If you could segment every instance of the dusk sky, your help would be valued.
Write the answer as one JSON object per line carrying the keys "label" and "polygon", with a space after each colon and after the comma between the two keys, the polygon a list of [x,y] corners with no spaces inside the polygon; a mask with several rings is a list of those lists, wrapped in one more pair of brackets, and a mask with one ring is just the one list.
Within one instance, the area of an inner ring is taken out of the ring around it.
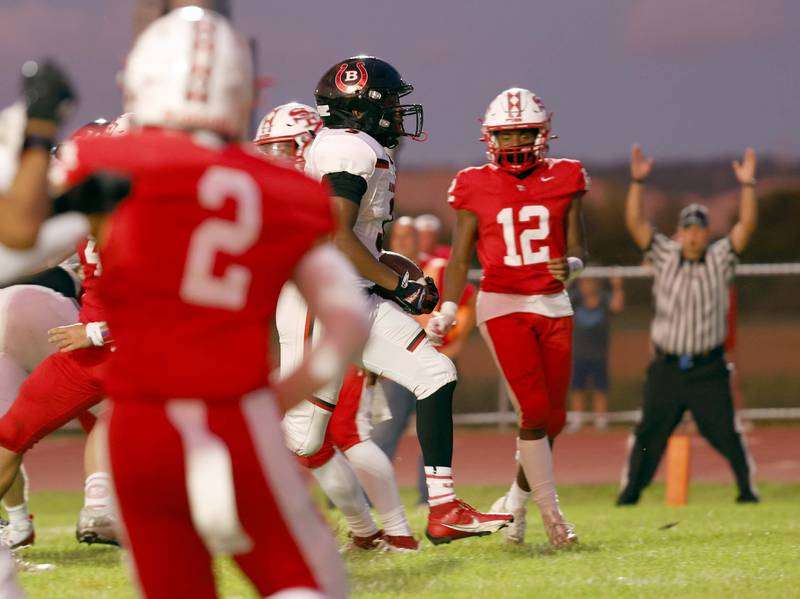
{"label": "dusk sky", "polygon": [[[516,85],[533,89],[555,115],[552,154],[575,157],[598,163],[625,158],[633,141],[639,141],[658,159],[738,154],[748,144],[763,153],[800,157],[800,2],[793,0],[560,0],[548,2],[529,0],[407,0],[403,1],[361,0],[305,1],[233,0],[235,25],[259,40],[259,72],[275,81],[262,97],[262,108],[292,100],[313,103],[313,89],[321,74],[336,61],[357,53],[371,53],[392,62],[416,89],[410,100],[424,104],[428,143],[409,143],[402,156],[404,165],[462,165],[480,162],[483,157],[478,121],[491,98],[504,88]],[[98,116],[112,117],[122,110],[115,79],[132,39],[134,0],[0,0],[0,104],[12,103],[17,93],[19,65],[26,59],[49,55],[57,57],[73,76],[81,96],[80,108],[70,123],[75,126]]]}

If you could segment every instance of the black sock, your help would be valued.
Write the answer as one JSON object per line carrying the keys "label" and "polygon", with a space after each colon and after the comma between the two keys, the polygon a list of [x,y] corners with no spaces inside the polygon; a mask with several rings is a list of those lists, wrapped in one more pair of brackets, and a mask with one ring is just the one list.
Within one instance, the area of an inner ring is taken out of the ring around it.
{"label": "black sock", "polygon": [[452,467],[453,431],[452,408],[454,388],[457,382],[454,381],[445,385],[428,397],[417,401],[416,406],[418,439],[421,447],[425,466],[446,467]]}

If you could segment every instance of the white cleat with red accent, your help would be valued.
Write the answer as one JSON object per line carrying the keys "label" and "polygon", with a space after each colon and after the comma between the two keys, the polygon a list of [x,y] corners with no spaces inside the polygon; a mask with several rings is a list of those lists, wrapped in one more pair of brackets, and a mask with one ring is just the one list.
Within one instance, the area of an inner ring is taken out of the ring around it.
{"label": "white cleat with red accent", "polygon": [[510,524],[513,520],[512,514],[506,513],[481,513],[468,504],[459,499],[455,499],[446,503],[430,507],[426,536],[434,544],[448,543],[454,540],[476,536],[484,536],[497,531]]}

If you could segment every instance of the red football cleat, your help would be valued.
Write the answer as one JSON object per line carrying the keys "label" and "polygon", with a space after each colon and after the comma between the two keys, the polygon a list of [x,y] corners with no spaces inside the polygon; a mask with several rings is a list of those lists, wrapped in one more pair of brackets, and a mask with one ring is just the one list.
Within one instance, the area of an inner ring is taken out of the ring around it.
{"label": "red football cleat", "polygon": [[363,550],[367,551],[374,550],[382,551],[385,550],[386,543],[384,540],[384,534],[382,530],[379,530],[372,535],[362,537],[350,534],[350,540],[345,546],[340,549],[341,554],[354,550]]}
{"label": "red football cleat", "polygon": [[386,544],[385,551],[392,553],[397,553],[416,552],[420,550],[420,542],[412,536],[402,536],[384,535],[383,539]]}
{"label": "red football cleat", "polygon": [[481,513],[460,499],[456,499],[441,505],[435,506],[430,509],[426,534],[427,538],[434,544],[448,543],[454,540],[475,536],[484,536],[497,531],[513,522],[513,515],[508,513]]}

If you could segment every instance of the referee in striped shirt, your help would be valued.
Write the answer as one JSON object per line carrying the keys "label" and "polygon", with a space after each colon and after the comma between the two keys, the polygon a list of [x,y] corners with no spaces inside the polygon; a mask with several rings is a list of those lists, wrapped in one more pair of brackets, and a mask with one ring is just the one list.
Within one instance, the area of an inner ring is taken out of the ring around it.
{"label": "referee in striped shirt", "polygon": [[655,313],[651,327],[651,339],[655,347],[655,356],[647,371],[642,416],[634,432],[635,441],[630,454],[621,492],[617,500],[618,505],[636,504],[655,473],[668,439],[687,409],[691,412],[700,433],[730,462],[738,488],[737,502],[746,503],[759,501],[751,477],[751,467],[746,447],[734,423],[734,412],[728,372],[723,356],[730,286],[733,280],[738,256],[744,249],[756,226],[757,214],[755,191],[756,156],[752,149],[746,150],[742,162],[734,161],[732,170],[742,187],[738,221],[726,237],[709,244],[708,213],[703,206],[692,204],[681,211],[676,241],[656,231],[641,215],[643,183],[652,169],[652,159],[645,158],[638,143],[632,148],[631,167],[632,179],[626,202],[626,225],[636,244],[645,251],[653,266]]}

